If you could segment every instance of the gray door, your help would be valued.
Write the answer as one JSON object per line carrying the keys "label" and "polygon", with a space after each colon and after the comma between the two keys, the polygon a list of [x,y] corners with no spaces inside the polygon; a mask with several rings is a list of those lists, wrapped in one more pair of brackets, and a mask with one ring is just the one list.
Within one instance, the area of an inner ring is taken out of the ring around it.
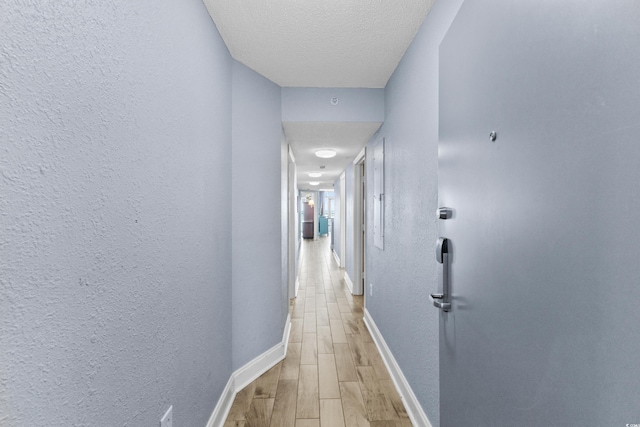
{"label": "gray door", "polygon": [[448,238],[450,294],[434,301],[451,304],[451,311],[440,313],[441,426],[621,426],[640,422],[640,1],[559,1],[467,0],[440,46],[440,103],[439,204],[453,209],[449,219],[439,220],[441,237]]}

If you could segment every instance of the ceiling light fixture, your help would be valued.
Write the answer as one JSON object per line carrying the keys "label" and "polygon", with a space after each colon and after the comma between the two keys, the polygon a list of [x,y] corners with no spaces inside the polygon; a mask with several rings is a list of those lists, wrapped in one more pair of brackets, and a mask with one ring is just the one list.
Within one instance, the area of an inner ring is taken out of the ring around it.
{"label": "ceiling light fixture", "polygon": [[322,176],[322,174],[317,172],[311,172],[313,173],[308,173],[308,176],[313,178],[317,178]]}
{"label": "ceiling light fixture", "polygon": [[320,184],[319,182],[316,181],[308,183],[313,186],[316,186]]}
{"label": "ceiling light fixture", "polygon": [[336,156],[336,151],[331,149],[320,149],[322,150],[317,150],[315,153],[316,156],[322,158],[331,158],[335,156]]}

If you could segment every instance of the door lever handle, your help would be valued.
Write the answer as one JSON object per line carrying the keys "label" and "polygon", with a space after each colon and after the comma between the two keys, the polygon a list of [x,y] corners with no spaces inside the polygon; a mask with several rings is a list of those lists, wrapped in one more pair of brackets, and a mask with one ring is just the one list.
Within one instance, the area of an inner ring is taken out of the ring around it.
{"label": "door lever handle", "polygon": [[432,301],[434,306],[446,312],[450,311],[451,307],[451,303],[442,302],[440,301],[434,300]]}
{"label": "door lever handle", "polygon": [[437,240],[436,253],[436,258],[439,263],[443,264],[443,272],[442,293],[433,293],[430,295],[434,306],[446,312],[450,311],[451,307],[451,303],[447,301],[449,298],[449,240],[445,238],[441,238]]}

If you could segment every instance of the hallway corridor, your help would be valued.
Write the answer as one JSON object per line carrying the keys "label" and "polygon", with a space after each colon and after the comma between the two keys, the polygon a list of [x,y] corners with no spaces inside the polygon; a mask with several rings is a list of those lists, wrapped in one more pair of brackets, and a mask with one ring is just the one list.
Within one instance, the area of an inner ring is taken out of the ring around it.
{"label": "hallway corridor", "polygon": [[392,381],[363,321],[363,296],[351,296],[343,278],[344,273],[338,268],[329,248],[329,238],[322,238],[317,241],[303,241],[300,257],[300,287],[297,299],[292,300],[291,311],[292,324],[287,357],[237,394],[224,427],[407,427],[412,425]]}

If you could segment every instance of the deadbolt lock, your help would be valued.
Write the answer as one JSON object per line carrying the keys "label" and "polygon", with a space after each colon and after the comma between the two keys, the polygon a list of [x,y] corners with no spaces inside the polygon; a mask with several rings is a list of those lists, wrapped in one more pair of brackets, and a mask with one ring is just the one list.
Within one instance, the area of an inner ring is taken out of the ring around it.
{"label": "deadbolt lock", "polygon": [[453,216],[453,210],[450,208],[446,207],[442,207],[440,208],[439,208],[437,213],[438,217],[438,219],[444,220],[449,219]]}

